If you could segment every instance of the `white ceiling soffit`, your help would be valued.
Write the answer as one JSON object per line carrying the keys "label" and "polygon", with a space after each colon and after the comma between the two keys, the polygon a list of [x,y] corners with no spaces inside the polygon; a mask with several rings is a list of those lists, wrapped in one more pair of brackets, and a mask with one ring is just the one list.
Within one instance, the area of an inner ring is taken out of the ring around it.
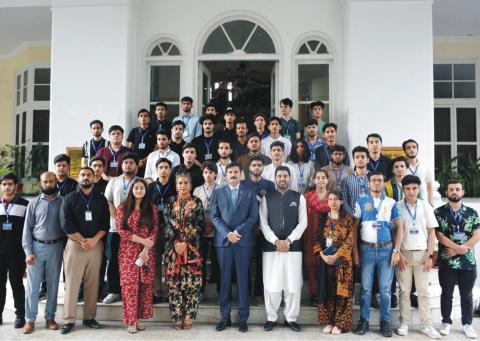
{"label": "white ceiling soffit", "polygon": [[480,0],[434,0],[433,7],[433,37],[480,37]]}

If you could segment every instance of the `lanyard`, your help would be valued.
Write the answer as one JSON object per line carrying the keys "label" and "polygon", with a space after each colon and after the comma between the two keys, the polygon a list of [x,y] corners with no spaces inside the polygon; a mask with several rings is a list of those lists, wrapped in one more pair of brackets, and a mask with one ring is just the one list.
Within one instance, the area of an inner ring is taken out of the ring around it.
{"label": "lanyard", "polygon": [[91,140],[91,145],[94,151],[94,154],[96,154],[98,150],[99,150],[101,145],[102,145],[103,139],[101,139],[98,143],[98,145],[94,139]]}
{"label": "lanyard", "polygon": [[409,214],[412,219],[414,226],[415,224],[417,212],[417,199],[414,206],[414,208],[413,215],[409,208],[406,200],[404,199],[405,206]]}
{"label": "lanyard", "polygon": [[67,179],[65,179],[65,180],[60,186],[57,182],[57,187],[60,192],[62,191],[65,186],[67,182]]}
{"label": "lanyard", "polygon": [[305,165],[304,163],[303,167],[300,168],[300,163],[298,163],[297,166],[299,170],[300,175],[300,179],[301,178],[303,179],[304,177]]}
{"label": "lanyard", "polygon": [[383,202],[385,198],[385,197],[384,193],[382,193],[378,207],[378,208],[379,209],[375,208],[374,200],[372,196],[370,194],[368,200],[371,202],[372,206],[372,207],[375,211],[375,215],[377,222],[378,220],[378,214]]}
{"label": "lanyard", "polygon": [[161,121],[157,119],[158,128],[158,132],[159,131],[163,130],[163,125],[164,124],[160,123],[165,121]]}
{"label": "lanyard", "polygon": [[16,195],[15,197],[11,202],[7,210],[7,203],[5,203],[3,198],[2,196],[1,202],[5,211],[6,215],[7,224],[9,221],[9,214],[13,206],[17,199]]}
{"label": "lanyard", "polygon": [[85,201],[86,205],[87,211],[89,211],[90,204],[92,200],[93,196],[93,191],[89,196],[87,201],[87,197],[83,194],[83,192],[79,191],[81,192],[79,192],[83,200]]}
{"label": "lanyard", "polygon": [[307,137],[305,140],[309,149],[310,153],[310,160],[314,160],[315,158],[315,147],[318,143],[319,142],[319,138],[318,137],[316,141],[312,145]]}
{"label": "lanyard", "polygon": [[416,175],[416,173],[418,169],[419,165],[419,162],[417,162],[417,164],[415,168],[415,171],[413,171],[411,167],[410,166],[409,164],[408,168],[412,174],[412,175]]}
{"label": "lanyard", "polygon": [[261,139],[261,140],[265,138],[269,135],[268,131],[264,130],[262,134],[260,135]]}
{"label": "lanyard", "polygon": [[342,165],[339,170],[334,169],[336,168],[331,167],[332,171],[334,174],[336,179],[337,185],[339,185],[341,180],[341,177],[343,170],[345,167],[346,166]]}
{"label": "lanyard", "polygon": [[205,146],[207,149],[207,154],[210,154],[210,147],[213,142],[213,138],[209,138],[211,139],[209,141],[207,145],[207,141],[206,143],[207,139],[208,138],[204,138],[204,142]]}
{"label": "lanyard", "polygon": [[144,143],[144,138],[148,132],[149,130],[149,128],[146,128],[144,132],[142,128],[139,128],[140,134],[141,143]]}
{"label": "lanyard", "polygon": [[219,167],[222,173],[223,177],[224,180],[226,177],[226,170],[225,172],[226,167],[226,165],[224,170],[224,166],[220,163],[219,163]]}
{"label": "lanyard", "polygon": [[370,160],[369,163],[371,166],[373,170],[373,171],[377,171],[378,167],[380,163],[380,159],[376,161],[374,161]]}
{"label": "lanyard", "polygon": [[210,205],[210,201],[213,194],[213,192],[216,186],[215,182],[213,185],[213,186],[210,196],[208,196],[208,193],[207,193],[205,185],[202,186],[205,196],[207,200],[208,205]]}
{"label": "lanyard", "polygon": [[285,123],[284,127],[286,131],[286,135],[290,135],[289,131],[292,121],[292,119],[288,120],[288,121],[284,119],[283,120],[284,124]]}
{"label": "lanyard", "polygon": [[363,188],[363,192],[366,193],[366,177],[361,178],[357,175],[356,175],[358,179],[360,187]]}
{"label": "lanyard", "polygon": [[162,203],[164,199],[164,197],[170,186],[168,183],[164,188],[163,191],[161,189],[159,183],[157,183],[156,186],[160,196]]}
{"label": "lanyard", "polygon": [[130,185],[133,180],[132,178],[130,181],[125,181],[125,179],[123,179],[123,186],[124,192],[128,190],[126,189],[128,189]]}
{"label": "lanyard", "polygon": [[450,214],[456,225],[458,231],[460,230],[460,226],[462,221],[462,215],[463,203],[460,208],[457,212],[457,214],[455,214],[455,213],[451,207],[449,207],[450,213]]}
{"label": "lanyard", "polygon": [[159,154],[160,158],[168,158],[169,154],[171,153],[171,149],[169,147],[166,152],[162,154],[162,153],[159,149]]}
{"label": "lanyard", "polygon": [[335,225],[331,216],[330,211],[328,214],[328,217],[330,221],[329,228],[330,226],[329,237],[330,237],[334,236],[333,235]]}
{"label": "lanyard", "polygon": [[[108,147],[113,157],[113,162],[116,162],[116,155],[114,151],[113,150],[110,145]],[[119,152],[121,151],[122,147],[122,145],[119,150]]]}
{"label": "lanyard", "polygon": [[330,165],[331,161],[332,162],[330,154],[330,152],[327,145],[325,145],[323,146]]}
{"label": "lanyard", "polygon": [[[188,129],[188,124],[191,118],[191,116],[188,116],[188,117],[185,115],[183,115],[182,120],[183,121],[185,125],[185,129]],[[185,123],[185,121],[186,117],[187,119]]]}

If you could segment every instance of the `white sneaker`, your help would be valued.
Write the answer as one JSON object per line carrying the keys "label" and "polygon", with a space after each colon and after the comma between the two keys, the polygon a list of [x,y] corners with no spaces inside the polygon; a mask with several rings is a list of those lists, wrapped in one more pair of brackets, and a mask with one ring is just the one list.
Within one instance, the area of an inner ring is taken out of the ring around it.
{"label": "white sneaker", "polygon": [[108,294],[103,301],[104,304],[110,304],[121,300],[121,296],[118,294]]}
{"label": "white sneaker", "polygon": [[465,335],[469,338],[476,339],[478,337],[477,333],[471,325],[464,325],[463,327]]}
{"label": "white sneaker", "polygon": [[403,336],[407,336],[408,334],[408,330],[409,328],[407,323],[405,322],[401,322],[401,323],[397,330],[397,334]]}
{"label": "white sneaker", "polygon": [[442,323],[442,324],[439,330],[440,334],[445,336],[449,335],[451,326],[451,324],[447,323]]}
{"label": "white sneaker", "polygon": [[433,339],[440,339],[441,337],[440,333],[433,327],[434,326],[429,325],[428,326],[421,328],[421,332]]}

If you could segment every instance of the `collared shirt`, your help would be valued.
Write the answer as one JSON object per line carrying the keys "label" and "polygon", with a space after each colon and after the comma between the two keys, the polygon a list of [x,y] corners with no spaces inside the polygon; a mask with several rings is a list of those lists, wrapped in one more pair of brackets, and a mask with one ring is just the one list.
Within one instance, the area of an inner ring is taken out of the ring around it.
{"label": "collared shirt", "polygon": [[156,168],[156,162],[161,158],[165,158],[169,160],[172,164],[171,168],[172,168],[180,164],[180,156],[175,152],[168,147],[163,153],[160,149],[151,153],[148,155],[146,165],[144,177],[145,179],[150,178],[154,180],[158,179]]}
{"label": "collared shirt", "polygon": [[[85,238],[92,238],[100,231],[108,231],[109,225],[109,212],[108,203],[105,197],[98,193],[92,191],[89,197],[87,198],[80,189],[67,195],[64,199],[61,208],[60,218],[62,229],[68,234],[80,233]],[[91,212],[91,221],[87,221],[86,218],[87,204],[88,200],[91,200],[88,207]]]}
{"label": "collared shirt", "polygon": [[380,155],[379,159],[375,161],[374,161],[371,157],[368,164],[367,165],[367,169],[371,172],[375,171],[379,171],[384,175],[385,179],[385,180],[389,180],[392,176],[392,169],[391,160],[387,157],[383,155]]}
{"label": "collared shirt", "polygon": [[92,138],[83,144],[81,154],[82,158],[86,158],[87,160],[87,164],[90,164],[91,157],[92,159],[100,149],[107,146],[108,145],[108,141],[103,138],[100,139],[100,141],[96,141]]}
{"label": "collared shirt", "polygon": [[[123,158],[127,153],[132,151],[130,149],[122,145],[118,151],[112,153],[112,150],[108,147],[101,148],[97,153],[96,157],[97,156],[105,160],[105,173],[110,177],[115,177],[120,175],[123,173],[122,166]],[[112,162],[115,160],[117,163],[116,167],[113,167]]]}
{"label": "collared shirt", "polygon": [[61,183],[57,182],[57,188],[59,189],[60,195],[62,195],[64,197],[68,194],[76,190],[77,190],[78,184],[78,183],[75,179],[68,177]]}
{"label": "collared shirt", "polygon": [[433,176],[432,171],[428,166],[423,163],[422,163],[419,160],[415,166],[411,165],[407,165],[407,174],[409,174],[414,175],[420,178],[421,182],[420,188],[420,192],[421,198],[425,199],[423,200],[428,200],[428,194],[427,183],[431,183],[433,180]]}
{"label": "collared shirt", "polygon": [[127,138],[127,142],[133,143],[133,152],[137,153],[141,160],[146,157],[154,150],[156,143],[156,137],[155,130],[150,127],[143,129],[140,127],[134,127],[130,132]]}
{"label": "collared shirt", "polygon": [[[315,152],[315,168],[318,169],[326,166],[330,164],[331,162],[331,147],[327,144],[326,144],[321,147],[317,148]],[[338,145],[342,150],[345,157],[344,162],[345,165],[350,165],[349,153],[348,152],[344,146]]]}
{"label": "collared shirt", "polygon": [[437,228],[438,224],[432,207],[425,200],[417,199],[416,204],[412,206],[406,203],[404,199],[397,202],[398,207],[403,220],[404,232],[404,236],[401,247],[402,250],[427,250],[428,234],[428,229]]}
{"label": "collared shirt", "polygon": [[[284,162],[280,165],[288,167],[290,171],[290,176],[289,189],[293,191],[297,191],[298,193],[298,184],[297,173],[292,165]],[[275,171],[278,166],[277,166],[272,163],[264,167],[264,169],[262,173],[262,177],[275,183]]]}
{"label": "collared shirt", "polygon": [[330,192],[335,190],[340,189],[341,182],[348,176],[352,174],[353,174],[353,169],[349,166],[342,164],[339,168],[335,168],[330,164],[326,166],[321,168],[322,169],[328,172],[328,179],[327,190]]}
{"label": "collared shirt", "polygon": [[377,242],[384,242],[392,240],[392,221],[402,218],[396,203],[393,199],[386,197],[383,193],[380,198],[373,198],[369,193],[367,196],[359,197],[355,205],[354,217],[360,220],[361,224],[361,230],[360,232],[361,240],[374,243]]}
{"label": "collared shirt", "polygon": [[265,166],[271,163],[271,159],[267,156],[259,152],[257,154],[253,154],[250,152],[248,153],[243,155],[239,157],[237,161],[240,165],[247,180],[249,177],[249,168],[251,160],[253,156],[257,156],[261,157],[264,165]]}
{"label": "collared shirt", "polygon": [[353,215],[354,211],[355,204],[360,195],[367,195],[369,190],[368,187],[368,181],[367,174],[360,178],[355,172],[348,176],[343,179],[340,185],[341,190],[343,195],[343,199],[345,208],[350,215]]}
{"label": "collared shirt", "polygon": [[[228,164],[229,164],[233,161],[229,161],[227,165],[224,165],[219,161],[216,163],[218,172],[216,179],[217,188],[223,187],[227,184],[226,175],[226,168]],[[243,171],[241,169],[240,180],[244,180],[245,179],[245,175]]]}
{"label": "collared shirt", "polygon": [[31,201],[28,205],[26,213],[25,221],[22,238],[22,244],[24,252],[28,256],[33,254],[32,248],[33,238],[44,241],[50,241],[58,239],[66,235],[61,226],[60,217],[61,206],[64,198],[58,193],[54,198],[50,199],[43,193],[42,193]]}
{"label": "collared shirt", "polygon": [[[108,183],[105,192],[105,196],[108,202],[112,202],[116,209],[126,200],[132,181],[139,178],[136,176],[130,180],[125,179],[124,175],[120,175],[120,176],[112,178]],[[110,217],[110,227],[109,232],[117,232],[115,221],[117,220],[113,217]]]}
{"label": "collared shirt", "polygon": [[309,137],[305,137],[305,140],[307,144],[307,146],[309,150],[309,160],[314,161],[315,161],[316,156],[316,152],[317,148],[322,147],[326,145],[326,142],[322,139],[317,137],[316,141],[312,144],[310,142],[308,138]]}
{"label": "collared shirt", "polygon": [[270,149],[271,144],[276,141],[279,141],[284,143],[285,147],[283,155],[283,161],[286,162],[291,151],[292,145],[291,141],[280,135],[279,137],[275,139],[270,136],[272,135],[269,135],[269,136],[261,140],[261,152],[265,155],[271,158]]}
{"label": "collared shirt", "polygon": [[[454,213],[452,218],[450,205],[448,203],[437,208],[434,212],[439,225],[437,231],[441,232],[444,236],[457,244],[463,245],[471,238],[476,230],[480,228],[480,218],[475,210],[462,204],[461,209]],[[451,257],[446,254],[446,247],[441,243],[439,243],[439,254],[438,261],[439,267],[448,267],[452,269],[463,270],[471,270],[476,268],[476,260],[474,250],[473,248],[463,255],[458,255]],[[459,222],[458,231],[459,232],[464,234],[460,240],[455,240],[454,236],[457,231],[457,222]]]}
{"label": "collared shirt", "polygon": [[280,134],[284,137],[288,138],[292,144],[295,142],[296,138],[296,133],[302,134],[301,133],[302,129],[298,121],[291,117],[288,121],[282,117],[280,117],[281,127],[281,129]]}
{"label": "collared shirt", "polygon": [[178,116],[174,118],[172,122],[179,120],[183,121],[185,125],[183,140],[185,140],[185,142],[189,143],[196,137],[201,135],[202,133],[202,127],[199,123],[199,117],[191,113],[187,116],[183,114]]}
{"label": "collared shirt", "polygon": [[[13,200],[7,203],[2,200],[3,204],[0,204],[0,254],[6,254],[23,257],[22,236],[26,212],[28,201],[22,197],[16,195]],[[11,230],[8,225],[4,226],[5,222],[7,224],[12,223]],[[6,217],[8,212],[8,218]]]}

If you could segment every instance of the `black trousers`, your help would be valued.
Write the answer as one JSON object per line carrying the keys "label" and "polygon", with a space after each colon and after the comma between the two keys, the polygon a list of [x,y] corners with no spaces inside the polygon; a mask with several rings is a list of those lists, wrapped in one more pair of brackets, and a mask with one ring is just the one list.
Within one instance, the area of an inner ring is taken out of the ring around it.
{"label": "black trousers", "polygon": [[16,316],[19,317],[24,318],[25,314],[25,289],[23,283],[23,277],[26,268],[25,257],[24,255],[0,254],[0,317],[3,313],[6,300],[6,289],[7,277],[8,277],[13,294],[15,311]]}
{"label": "black trousers", "polygon": [[453,292],[456,284],[458,284],[460,296],[462,325],[471,324],[473,316],[473,299],[472,292],[477,275],[476,268],[469,270],[462,270],[452,269],[446,266],[444,267],[439,267],[438,275],[439,277],[439,282],[442,289],[441,298],[441,308],[442,322],[452,324],[451,316]]}
{"label": "black trousers", "polygon": [[202,292],[206,286],[208,274],[207,263],[208,256],[210,255],[210,282],[215,282],[216,284],[217,292],[219,292],[219,267],[217,259],[216,250],[214,243],[214,237],[203,237],[203,235],[200,239],[200,251],[202,259]]}
{"label": "black trousers", "polygon": [[118,233],[110,233],[108,237],[110,238],[110,256],[107,269],[107,274],[108,292],[114,294],[121,294],[120,281],[118,259],[119,248],[120,242],[120,237]]}
{"label": "black trousers", "polygon": [[254,297],[263,297],[264,295],[263,272],[263,268],[262,264],[263,260],[263,254],[262,249],[264,237],[260,229],[256,234],[255,255],[254,254],[255,262],[255,272],[254,293]]}

